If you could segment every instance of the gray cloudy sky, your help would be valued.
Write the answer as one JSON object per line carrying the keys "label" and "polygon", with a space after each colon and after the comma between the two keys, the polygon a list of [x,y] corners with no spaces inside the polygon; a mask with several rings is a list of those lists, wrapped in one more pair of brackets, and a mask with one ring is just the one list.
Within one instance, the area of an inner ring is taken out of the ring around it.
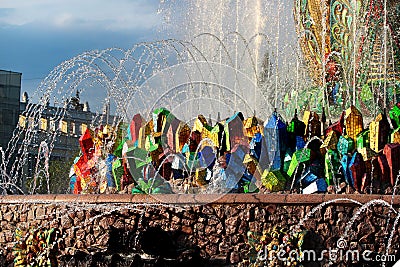
{"label": "gray cloudy sky", "polygon": [[[210,14],[216,16],[229,24],[236,21],[236,12],[231,12],[231,4],[236,2],[231,0],[226,3],[226,10],[221,11],[215,8],[215,2],[210,0],[64,0],[0,0],[0,69],[22,72],[22,91],[27,91],[31,96],[42,80],[59,64],[86,51],[95,50],[100,50],[112,47],[127,49],[140,42],[151,41],[179,36],[183,32],[193,35],[193,29],[187,26],[190,19],[205,27],[204,32],[210,31],[214,19],[210,19]],[[286,40],[294,34],[292,11],[292,0],[266,0],[266,2],[260,0],[244,1],[238,0],[244,12],[241,23],[254,30],[254,16],[253,8],[256,2],[261,6],[265,5],[260,22],[266,24],[260,29],[273,40],[277,31],[276,16],[277,6],[281,6],[280,19],[284,21],[281,25],[280,40]],[[168,26],[177,26],[168,28],[167,32],[160,32],[163,17],[169,12],[158,14],[158,9],[166,6],[173,17],[170,21]],[[241,31],[244,35],[252,33],[246,30]],[[189,11],[188,17],[184,15]],[[229,28],[228,33],[233,30]]]}
{"label": "gray cloudy sky", "polygon": [[157,30],[162,20],[157,14],[159,0],[117,0],[113,1],[107,0],[0,0],[0,69],[23,72],[22,91],[34,91],[42,79],[55,67],[63,61],[89,50],[112,47],[129,48],[135,43],[157,39]]}

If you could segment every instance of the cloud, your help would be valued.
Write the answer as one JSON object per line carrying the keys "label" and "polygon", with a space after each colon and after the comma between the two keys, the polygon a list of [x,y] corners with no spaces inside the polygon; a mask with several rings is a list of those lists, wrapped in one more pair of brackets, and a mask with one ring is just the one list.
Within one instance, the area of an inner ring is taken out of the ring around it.
{"label": "cloud", "polygon": [[23,73],[22,91],[28,91],[30,96],[51,70],[63,61],[87,51],[105,49],[111,47],[120,47],[124,49],[130,49],[135,43],[156,39],[156,30],[159,22],[157,16],[158,0],[116,0],[112,1],[96,0],[13,0],[0,1],[0,34],[6,42],[0,42],[0,69],[12,70]]}
{"label": "cloud", "polygon": [[34,25],[38,27],[65,29],[101,29],[113,31],[145,29],[149,29],[154,27],[160,23],[160,19],[157,15],[158,0],[120,0],[116,1],[102,0],[21,0],[15,1],[7,0],[0,3],[0,26],[19,26]]}

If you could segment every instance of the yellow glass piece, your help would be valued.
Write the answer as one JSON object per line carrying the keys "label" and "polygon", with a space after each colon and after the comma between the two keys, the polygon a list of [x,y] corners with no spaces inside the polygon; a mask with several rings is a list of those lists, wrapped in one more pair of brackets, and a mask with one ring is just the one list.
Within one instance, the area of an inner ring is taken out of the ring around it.
{"label": "yellow glass piece", "polygon": [[375,151],[378,152],[378,147],[379,129],[379,122],[373,121],[372,121],[369,126],[370,132],[370,136],[369,134],[370,140],[370,148]]}
{"label": "yellow glass piece", "polygon": [[150,135],[154,132],[153,129],[153,120],[149,120],[146,124],[139,129],[138,143],[137,146],[138,147],[142,149],[146,149],[146,137]]}
{"label": "yellow glass piece", "polygon": [[306,125],[305,130],[304,136],[305,135],[307,135],[308,131],[308,124],[310,123],[308,123],[311,116],[311,112],[309,111],[305,111],[303,115],[303,123]]}
{"label": "yellow glass piece", "polygon": [[396,131],[391,134],[391,143],[396,143],[400,144],[400,132],[398,128]]}
{"label": "yellow glass piece", "polygon": [[205,179],[206,177],[207,172],[205,168],[197,168],[196,171],[195,176],[197,185],[202,186],[208,185],[207,184],[207,183]]}
{"label": "yellow glass piece", "polygon": [[382,114],[380,113],[375,119],[375,120],[371,122],[369,127],[370,131],[370,147],[373,151],[377,152],[381,149],[383,149],[384,145],[387,141],[387,135],[390,129],[389,130],[389,126],[387,123],[385,124],[384,118]]}
{"label": "yellow glass piece", "polygon": [[104,135],[108,135],[114,132],[113,127],[109,125],[106,125],[103,129],[103,133]]}
{"label": "yellow glass piece", "polygon": [[213,142],[203,142],[202,147],[203,148],[205,146],[210,146],[210,145],[214,146],[219,147],[218,132],[214,132],[210,131],[205,128],[203,128],[203,132],[202,130],[201,135],[203,140],[207,138],[211,140]]}
{"label": "yellow glass piece", "polygon": [[145,149],[146,151],[150,151],[150,148],[155,145],[155,140],[153,136],[149,135],[148,135],[145,140]]}
{"label": "yellow glass piece", "polygon": [[100,187],[99,190],[100,188],[100,193],[105,193],[105,192],[107,188],[107,182],[106,180],[102,180],[100,183]]}
{"label": "yellow glass piece", "polygon": [[330,131],[328,135],[324,141],[323,146],[322,144],[321,148],[331,149],[332,150],[336,150],[338,141],[338,139],[337,135],[335,131]]}
{"label": "yellow glass piece", "polygon": [[248,137],[253,138],[256,133],[260,133],[263,134],[263,130],[262,121],[261,121],[254,116],[249,118],[248,118],[244,121],[245,135]]}
{"label": "yellow glass piece", "polygon": [[198,115],[198,116],[195,121],[194,124],[192,131],[195,132],[193,131],[197,131],[201,133],[202,133],[203,129],[204,126],[207,125],[207,122],[204,116],[202,115]]}
{"label": "yellow glass piece", "polygon": [[139,148],[144,149],[145,149],[145,143],[146,139],[145,132],[145,127],[141,127],[139,130],[138,145]]}
{"label": "yellow glass piece", "polygon": [[144,127],[144,132],[145,136],[152,134],[154,131],[154,125],[153,120],[150,120],[149,123],[148,121]]}
{"label": "yellow glass piece", "polygon": [[365,147],[361,148],[356,150],[362,155],[364,161],[368,161],[372,159],[376,154],[374,151],[369,148]]}
{"label": "yellow glass piece", "polygon": [[91,177],[89,176],[87,177],[81,177],[81,187],[83,191],[86,191],[91,179]]}
{"label": "yellow glass piece", "polygon": [[92,138],[95,145],[96,146],[101,146],[102,144],[102,140],[100,138],[96,137],[95,137],[93,138]]}
{"label": "yellow glass piece", "polygon": [[345,119],[345,127],[347,135],[353,139],[354,140],[356,140],[357,136],[363,129],[363,119],[362,115],[358,109],[357,111],[357,107],[352,106],[346,110]]}
{"label": "yellow glass piece", "polygon": [[185,123],[181,121],[176,131],[175,140],[176,147],[175,149],[178,153],[178,151],[182,151],[182,149],[184,145],[188,140],[190,135],[191,130],[189,126]]}

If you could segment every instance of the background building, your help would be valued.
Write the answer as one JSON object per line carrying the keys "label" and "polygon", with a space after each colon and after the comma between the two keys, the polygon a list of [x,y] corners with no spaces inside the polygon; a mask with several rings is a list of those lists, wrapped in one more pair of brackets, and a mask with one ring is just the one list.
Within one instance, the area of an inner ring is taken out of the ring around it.
{"label": "background building", "polygon": [[[45,161],[40,151],[42,142],[45,142],[47,147],[51,152],[49,159],[49,176],[54,186],[50,186],[51,193],[63,193],[68,189],[69,179],[69,171],[75,157],[79,155],[80,151],[79,138],[85,133],[88,128],[113,123],[116,117],[108,114],[108,109],[104,109],[104,113],[97,113],[91,112],[87,103],[80,103],[79,91],[74,98],[69,99],[66,108],[47,105],[40,114],[26,113],[26,110],[39,110],[38,104],[29,102],[28,96],[24,92],[22,101],[20,104],[20,112],[18,124],[22,134],[25,134],[24,129],[34,128],[35,133],[28,148],[27,163],[24,167],[22,178],[22,187],[24,191],[30,192],[31,188],[29,181],[37,174],[37,171],[45,168]],[[46,188],[38,188],[37,193],[47,193]],[[23,142],[23,139],[19,139],[19,142]]]}
{"label": "background building", "polygon": [[[23,93],[21,98],[21,73],[9,71],[0,70],[0,146],[4,151],[8,150],[7,147],[22,147],[28,129],[33,129],[35,133],[29,141],[29,144],[23,155],[19,152],[15,154],[11,153],[15,159],[6,159],[6,173],[8,174],[14,162],[26,158],[22,173],[17,174],[18,185],[24,192],[29,192],[29,182],[38,169],[42,168],[45,161],[39,154],[42,142],[45,142],[51,152],[48,158],[50,167],[54,167],[54,162],[58,165],[56,173],[50,174],[51,179],[55,175],[64,177],[55,177],[60,181],[67,183],[59,188],[65,190],[68,188],[68,177],[71,160],[80,152],[79,142],[79,138],[87,129],[94,125],[96,126],[108,124],[112,124],[117,117],[110,115],[108,106],[106,105],[102,112],[98,113],[91,112],[88,103],[81,103],[78,91],[74,97],[69,99],[65,109],[59,107],[47,105],[43,107],[41,114],[29,112],[26,110],[39,110],[39,105],[30,101],[27,92]],[[17,134],[21,137],[12,139],[15,134]]]}
{"label": "background building", "polygon": [[20,107],[21,75],[23,74],[16,72],[0,70],[0,146],[5,150],[19,119]]}

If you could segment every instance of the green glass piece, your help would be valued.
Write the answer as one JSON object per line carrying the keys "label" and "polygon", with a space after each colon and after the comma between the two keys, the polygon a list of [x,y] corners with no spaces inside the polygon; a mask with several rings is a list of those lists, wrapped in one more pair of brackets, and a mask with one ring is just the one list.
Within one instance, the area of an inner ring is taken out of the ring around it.
{"label": "green glass piece", "polygon": [[112,170],[116,186],[118,192],[120,189],[120,180],[123,175],[124,170],[120,159],[116,159],[112,164]]}
{"label": "green glass piece", "polygon": [[393,128],[397,128],[400,127],[400,108],[397,104],[393,106],[393,107],[389,113],[389,115],[393,125]]}
{"label": "green glass piece", "polygon": [[365,147],[369,147],[369,140],[370,140],[369,136],[370,130],[368,129],[366,129],[357,135],[356,142],[356,147],[357,149],[361,149]]}
{"label": "green glass piece", "polygon": [[135,148],[133,151],[133,155],[135,162],[136,169],[146,165],[151,162],[151,158],[149,156],[148,158],[148,153],[146,150],[139,148]]}
{"label": "green glass piece", "polygon": [[351,153],[354,149],[354,143],[353,139],[348,136],[340,136],[337,148],[340,154],[344,155],[348,153]]}
{"label": "green glass piece", "polygon": [[287,174],[291,177],[294,173],[297,167],[300,163],[303,163],[309,161],[311,156],[311,150],[307,148],[303,148],[303,149],[298,150],[293,154],[291,162],[288,169]]}
{"label": "green glass piece", "polygon": [[334,183],[333,179],[338,176],[338,171],[340,167],[340,158],[338,152],[335,150],[328,150],[326,154],[325,155],[325,173],[326,181],[328,185],[333,185]]}
{"label": "green glass piece", "polygon": [[123,146],[126,140],[125,139],[121,140],[118,144],[118,145],[113,154],[118,157],[121,158],[122,156],[122,152]]}
{"label": "green glass piece", "polygon": [[272,192],[280,191],[284,189],[286,184],[286,179],[280,170],[269,171],[265,170],[262,176],[261,180],[264,187]]}
{"label": "green glass piece", "polygon": [[190,152],[188,157],[187,158],[187,162],[188,170],[194,171],[198,166],[199,168],[199,159],[196,153],[194,152]]}
{"label": "green glass piece", "polygon": [[284,159],[283,171],[286,173],[288,172],[292,158],[287,152]]}

